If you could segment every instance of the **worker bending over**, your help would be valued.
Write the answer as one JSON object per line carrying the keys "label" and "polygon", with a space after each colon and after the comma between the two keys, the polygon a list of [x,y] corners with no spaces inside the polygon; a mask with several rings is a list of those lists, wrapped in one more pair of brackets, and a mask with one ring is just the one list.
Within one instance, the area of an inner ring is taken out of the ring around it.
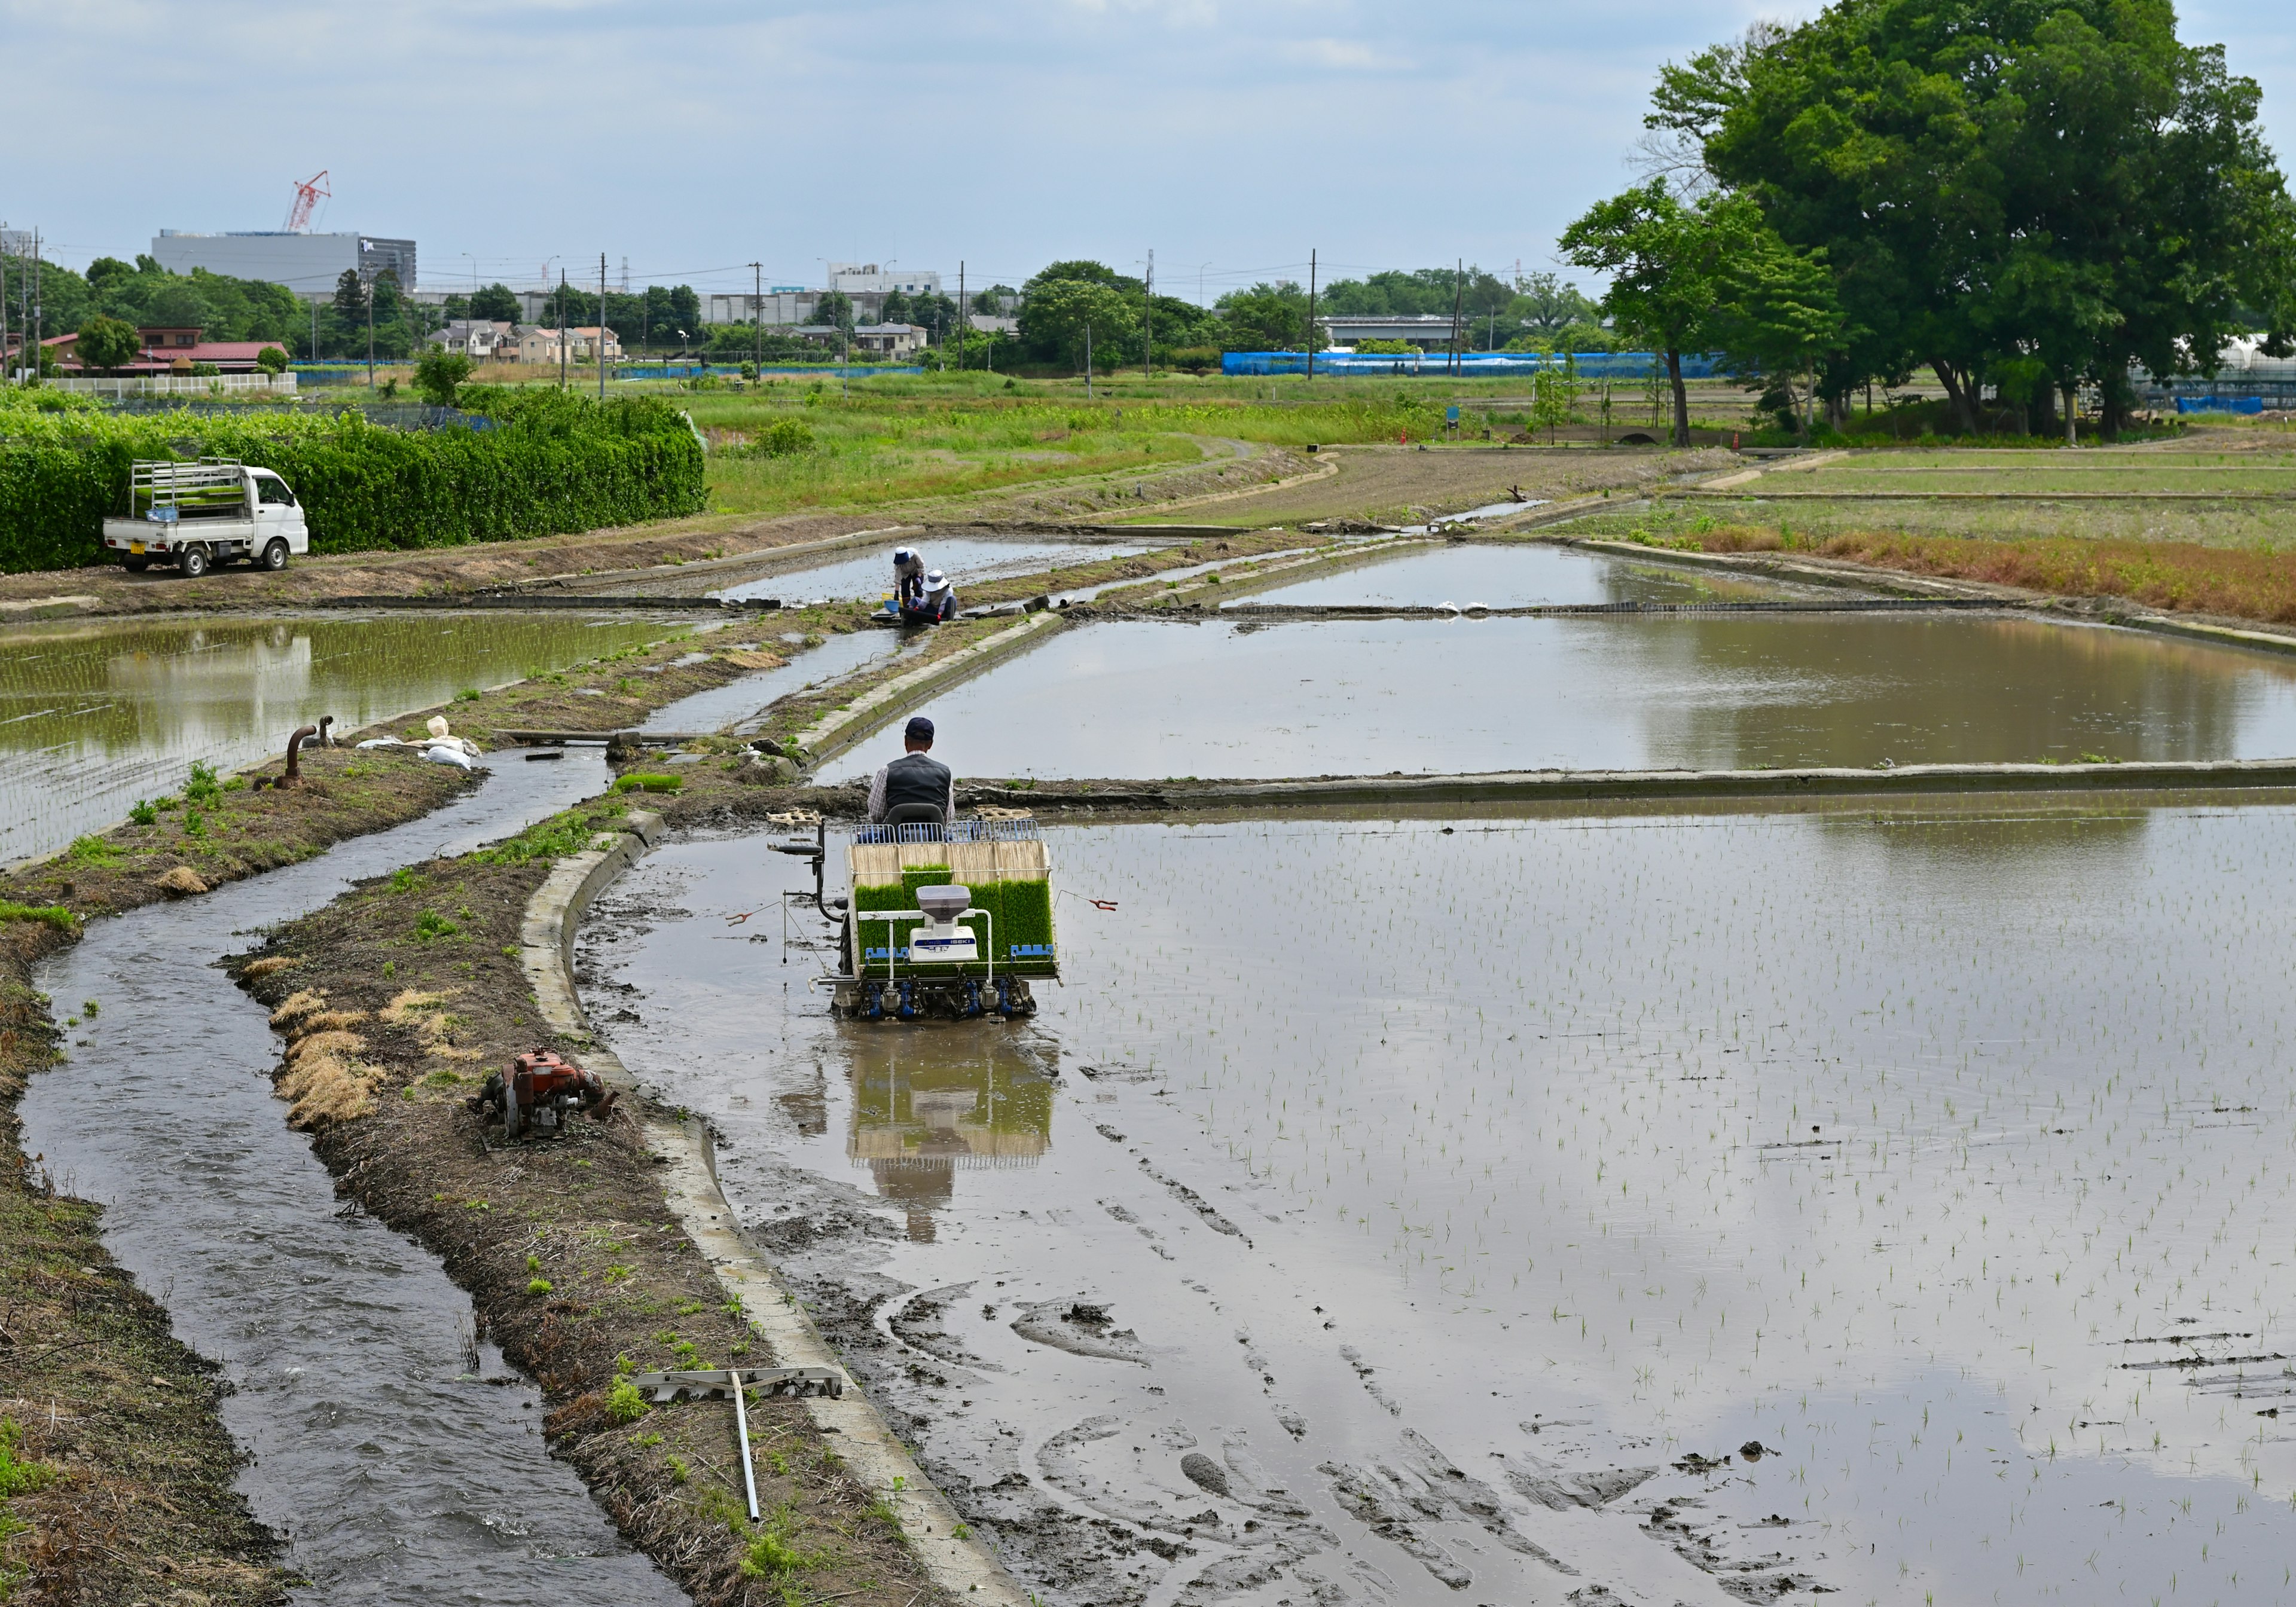
{"label": "worker bending over", "polygon": [[957,589],[939,570],[927,570],[923,586],[914,603],[901,603],[900,617],[905,625],[939,625],[941,620],[957,619]]}
{"label": "worker bending over", "polygon": [[896,606],[901,612],[907,613],[922,602],[926,569],[921,555],[915,549],[898,546],[893,555]]}
{"label": "worker bending over", "polygon": [[929,757],[935,735],[933,722],[923,716],[911,717],[905,730],[905,756],[880,767],[872,778],[866,814],[869,822],[882,824],[904,806],[931,808],[939,811],[939,824],[945,826],[954,818],[954,783],[951,769]]}

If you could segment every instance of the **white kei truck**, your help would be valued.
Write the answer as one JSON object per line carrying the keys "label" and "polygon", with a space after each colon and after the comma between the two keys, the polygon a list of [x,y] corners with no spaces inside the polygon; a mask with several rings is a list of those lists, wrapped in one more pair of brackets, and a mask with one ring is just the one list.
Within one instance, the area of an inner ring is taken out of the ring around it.
{"label": "white kei truck", "polygon": [[303,510],[283,479],[267,469],[248,467],[234,460],[206,457],[194,462],[139,461],[132,464],[129,507],[127,517],[106,517],[102,525],[103,544],[131,571],[143,571],[155,562],[174,564],[184,578],[197,578],[216,565],[242,560],[271,571],[283,570],[291,556],[308,553],[308,529]]}

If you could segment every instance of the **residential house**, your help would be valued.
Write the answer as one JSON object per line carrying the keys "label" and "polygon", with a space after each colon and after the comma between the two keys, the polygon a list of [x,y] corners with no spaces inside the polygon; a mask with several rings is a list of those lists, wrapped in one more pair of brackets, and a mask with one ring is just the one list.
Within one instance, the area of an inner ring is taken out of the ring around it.
{"label": "residential house", "polygon": [[[117,371],[124,374],[141,375],[193,373],[195,365],[211,365],[218,373],[250,373],[258,368],[258,356],[267,348],[285,348],[277,340],[229,341],[203,341],[198,327],[157,327],[139,328],[142,349],[137,357]],[[41,345],[52,353],[68,374],[78,373],[82,366],[76,353],[78,334],[70,332],[44,340]]]}
{"label": "residential house", "polygon": [[562,349],[562,332],[555,328],[537,326],[521,330],[516,336],[516,360],[523,364],[556,365],[568,358],[577,362],[592,360],[602,346],[606,362],[622,361],[622,348],[614,332],[594,326],[570,328],[562,332],[563,345]]}
{"label": "residential house", "polygon": [[853,332],[853,343],[857,350],[873,354],[897,357],[910,356],[927,344],[929,331],[922,326],[904,324],[876,324],[857,325]]}
{"label": "residential house", "polygon": [[463,355],[477,362],[499,357],[507,361],[517,354],[518,326],[504,320],[450,320],[442,330],[430,333],[426,344]]}

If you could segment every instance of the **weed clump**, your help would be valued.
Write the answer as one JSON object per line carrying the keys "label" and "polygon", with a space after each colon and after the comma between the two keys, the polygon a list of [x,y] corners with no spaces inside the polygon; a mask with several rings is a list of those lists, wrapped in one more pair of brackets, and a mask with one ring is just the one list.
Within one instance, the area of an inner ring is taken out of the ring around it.
{"label": "weed clump", "polygon": [[607,1414],[618,1424],[626,1424],[636,1422],[650,1410],[650,1405],[644,1394],[625,1376],[617,1376],[610,1390],[606,1406]]}

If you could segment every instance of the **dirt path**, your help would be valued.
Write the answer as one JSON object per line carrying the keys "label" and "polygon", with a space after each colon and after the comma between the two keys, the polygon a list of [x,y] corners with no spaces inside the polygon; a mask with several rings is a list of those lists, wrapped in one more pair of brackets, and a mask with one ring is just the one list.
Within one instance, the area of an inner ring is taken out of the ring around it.
{"label": "dirt path", "polygon": [[1684,453],[1621,448],[1344,447],[1324,448],[1316,455],[1337,463],[1337,472],[1329,478],[1235,498],[1197,514],[1208,521],[1261,525],[1343,518],[1390,524],[1422,521],[1428,517],[1508,500],[1518,487],[1529,497],[1553,498],[1611,489],[1636,490],[1679,475],[1718,469],[1741,461],[1724,449]]}

